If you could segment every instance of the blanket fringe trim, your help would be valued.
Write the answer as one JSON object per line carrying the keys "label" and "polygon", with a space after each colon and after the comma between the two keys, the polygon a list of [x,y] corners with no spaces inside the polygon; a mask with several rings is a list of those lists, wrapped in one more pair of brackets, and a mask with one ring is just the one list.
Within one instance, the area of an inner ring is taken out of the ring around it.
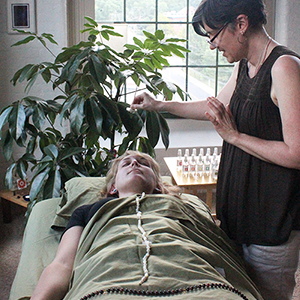
{"label": "blanket fringe trim", "polygon": [[148,297],[157,296],[162,296],[160,297],[168,296],[168,297],[186,293],[204,290],[213,289],[221,289],[229,291],[241,297],[240,299],[249,300],[242,292],[235,288],[226,284],[218,283],[208,283],[206,284],[195,285],[183,288],[164,290],[141,290],[133,289],[118,287],[114,287],[106,289],[98,290],[79,299],[82,300],[87,300],[97,296],[102,296],[110,294],[128,295],[139,296],[150,296]]}

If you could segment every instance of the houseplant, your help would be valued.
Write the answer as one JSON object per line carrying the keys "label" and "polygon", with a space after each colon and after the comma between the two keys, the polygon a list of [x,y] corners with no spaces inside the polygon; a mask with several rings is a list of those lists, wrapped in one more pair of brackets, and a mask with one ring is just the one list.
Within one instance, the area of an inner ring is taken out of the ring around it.
{"label": "houseplant", "polygon": [[[156,95],[160,93],[170,100],[176,92],[184,100],[184,93],[179,87],[164,80],[160,72],[164,67],[169,65],[167,58],[173,54],[182,57],[187,50],[179,44],[184,40],[173,38],[167,39],[163,31],[158,29],[154,34],[144,31],[145,41],[134,37],[134,44],[125,44],[123,53],[116,51],[103,42],[113,36],[121,36],[112,26],[99,26],[93,19],[86,17],[85,31],[89,33],[88,41],[81,41],[76,45],[64,48],[58,55],[54,55],[54,61],[35,64],[28,64],[16,72],[12,80],[14,85],[18,82],[28,81],[24,91],[28,92],[39,76],[54,89],[60,92],[58,96],[50,100],[45,100],[29,95],[4,108],[0,116],[1,139],[4,158],[12,162],[6,173],[5,180],[8,187],[12,187],[14,174],[21,178],[25,178],[30,169],[32,176],[30,191],[31,201],[59,196],[61,189],[66,181],[75,176],[102,176],[106,174],[110,160],[116,155],[121,155],[127,149],[136,149],[154,155],[154,148],[160,136],[167,149],[169,130],[166,120],[159,112],[138,111],[133,113],[128,110],[129,105],[122,100],[126,92],[124,88],[127,80],[132,79],[136,86],[136,90],[145,89]],[[57,44],[52,35],[44,33],[39,36],[34,33],[17,30],[28,36],[12,46],[17,46],[38,40],[52,54],[46,43]],[[17,158],[12,154],[15,146],[24,148],[24,154]],[[116,133],[121,134],[122,140],[121,144],[116,144]],[[144,125],[146,130],[147,137],[139,135]],[[104,140],[110,141],[110,148],[102,145]],[[62,123],[67,130],[62,131]]]}

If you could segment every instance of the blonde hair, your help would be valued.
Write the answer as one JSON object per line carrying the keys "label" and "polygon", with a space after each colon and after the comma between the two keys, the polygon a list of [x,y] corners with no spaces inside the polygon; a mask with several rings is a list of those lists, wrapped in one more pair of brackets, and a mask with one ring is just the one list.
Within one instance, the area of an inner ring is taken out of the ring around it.
{"label": "blonde hair", "polygon": [[160,174],[160,168],[158,163],[149,155],[145,153],[139,152],[140,151],[127,150],[124,154],[112,160],[111,166],[106,176],[106,185],[101,192],[102,196],[107,196],[111,195],[110,192],[112,186],[115,182],[115,180],[118,170],[119,163],[126,157],[131,156],[137,156],[141,157],[145,159],[149,162],[151,168],[155,174],[157,186],[153,193],[168,194],[179,196],[181,191],[181,190],[178,186],[174,186],[165,182],[164,183]]}

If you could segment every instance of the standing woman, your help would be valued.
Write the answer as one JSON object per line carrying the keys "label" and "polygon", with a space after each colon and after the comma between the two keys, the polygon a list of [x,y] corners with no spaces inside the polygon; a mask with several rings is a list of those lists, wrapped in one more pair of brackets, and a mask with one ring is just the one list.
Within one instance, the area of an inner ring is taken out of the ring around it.
{"label": "standing woman", "polygon": [[200,120],[208,120],[212,122],[216,130],[223,139],[222,160],[220,166],[217,187],[217,216],[221,223],[221,227],[243,251],[244,257],[249,266],[249,274],[258,286],[266,300],[291,299],[295,282],[294,275],[298,264],[300,244],[300,60],[297,54],[280,45],[267,34],[264,27],[266,17],[262,0],[203,0],[196,11],[193,20],[194,29],[199,35],[208,37],[208,42],[211,50],[217,48],[230,63],[237,62],[230,79],[218,96],[202,101],[183,102],[167,101],[158,101],[145,93],[136,97],[132,105],[132,109],[140,109],[166,111],[182,117]]}

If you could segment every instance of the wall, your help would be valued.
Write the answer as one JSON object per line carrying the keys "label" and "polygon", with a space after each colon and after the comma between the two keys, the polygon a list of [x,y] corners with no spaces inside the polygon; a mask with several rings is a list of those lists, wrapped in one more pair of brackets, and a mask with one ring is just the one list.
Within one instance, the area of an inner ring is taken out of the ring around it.
{"label": "wall", "polygon": [[277,41],[284,45],[286,45],[298,53],[300,53],[299,27],[300,4],[300,0],[276,0],[276,10],[277,12],[275,22],[275,37]]}

